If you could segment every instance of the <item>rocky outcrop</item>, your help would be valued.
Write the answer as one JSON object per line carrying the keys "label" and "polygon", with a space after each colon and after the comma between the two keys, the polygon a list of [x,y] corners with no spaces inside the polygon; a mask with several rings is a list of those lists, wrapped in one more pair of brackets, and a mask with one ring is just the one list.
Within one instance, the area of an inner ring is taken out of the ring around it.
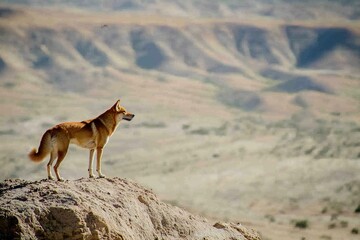
{"label": "rocky outcrop", "polygon": [[7,180],[0,184],[0,239],[120,239],[124,240],[133,239],[159,239],[260,239],[256,233],[248,230],[240,224],[226,223],[212,223],[204,218],[194,215],[179,208],[160,201],[154,193],[133,182],[118,178],[110,179],[82,179],[71,181],[59,182],[44,180],[32,182],[17,179]]}

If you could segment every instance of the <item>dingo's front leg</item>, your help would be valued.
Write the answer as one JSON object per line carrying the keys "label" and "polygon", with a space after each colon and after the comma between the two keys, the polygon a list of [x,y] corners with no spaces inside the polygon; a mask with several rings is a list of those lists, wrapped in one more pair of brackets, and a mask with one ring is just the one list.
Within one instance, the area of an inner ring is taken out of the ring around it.
{"label": "dingo's front leg", "polygon": [[89,162],[88,173],[89,171],[89,178],[94,178],[93,171],[92,172],[93,168],[93,157],[95,149],[91,149],[90,151]]}
{"label": "dingo's front leg", "polygon": [[98,147],[97,150],[97,165],[96,170],[98,173],[99,178],[104,178],[106,177],[103,173],[102,175],[101,168],[101,161],[103,149],[102,147]]}

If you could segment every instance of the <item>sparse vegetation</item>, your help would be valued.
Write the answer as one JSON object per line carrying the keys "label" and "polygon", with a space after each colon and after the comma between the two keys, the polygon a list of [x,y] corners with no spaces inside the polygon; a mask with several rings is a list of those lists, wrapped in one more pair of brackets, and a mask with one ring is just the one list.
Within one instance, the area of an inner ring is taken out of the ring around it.
{"label": "sparse vegetation", "polygon": [[218,127],[200,127],[196,129],[191,129],[191,126],[187,124],[182,125],[182,129],[189,134],[198,135],[206,135],[213,134],[219,136],[226,136],[229,124],[229,123],[226,122],[224,123]]}
{"label": "sparse vegetation", "polygon": [[210,134],[210,130],[205,128],[197,128],[199,129],[190,130],[189,132],[190,134],[199,135],[208,135]]}
{"label": "sparse vegetation", "polygon": [[341,222],[340,220],[340,226],[343,228],[347,228],[349,224],[348,221],[346,221],[342,220]]}
{"label": "sparse vegetation", "polygon": [[269,214],[265,215],[265,218],[269,220],[269,222],[275,222],[275,217],[272,215]]}
{"label": "sparse vegetation", "polygon": [[274,127],[278,129],[283,128],[288,128],[294,133],[290,139],[288,138],[289,134],[284,135],[283,141],[282,139],[273,150],[274,153],[282,155],[282,154],[293,155],[307,155],[317,159],[322,158],[330,158],[343,157],[357,159],[359,153],[357,148],[358,142],[358,134],[356,130],[359,127],[356,123],[352,122],[326,121],[321,119],[308,119],[306,124],[303,123],[304,119],[299,118],[295,115],[291,120],[287,120],[273,124],[270,128]]}
{"label": "sparse vegetation", "polygon": [[309,227],[309,225],[308,220],[294,220],[293,223],[294,221],[294,225],[296,228],[305,229]]}
{"label": "sparse vegetation", "polygon": [[4,88],[11,89],[13,89],[16,85],[16,83],[12,82],[6,82],[3,84]]}
{"label": "sparse vegetation", "polygon": [[15,130],[13,129],[8,129],[6,130],[0,130],[0,135],[14,135],[15,134]]}
{"label": "sparse vegetation", "polygon": [[215,134],[215,135],[222,136],[226,135],[228,127],[228,123],[226,121],[224,124],[217,128],[214,128],[213,131]]}
{"label": "sparse vegetation", "polygon": [[360,213],[360,203],[355,210],[354,212],[356,213]]}
{"label": "sparse vegetation", "polygon": [[333,229],[337,227],[336,223],[330,223],[328,226],[329,229]]}
{"label": "sparse vegetation", "polygon": [[332,240],[332,237],[327,235],[321,235],[320,238],[326,240]]}
{"label": "sparse vegetation", "polygon": [[144,122],[139,125],[146,128],[162,128],[166,127],[166,124],[163,122]]}
{"label": "sparse vegetation", "polygon": [[188,130],[191,126],[188,124],[183,124],[182,127],[183,130]]}
{"label": "sparse vegetation", "polygon": [[328,212],[328,208],[326,207],[324,207],[321,211],[322,214],[324,214]]}

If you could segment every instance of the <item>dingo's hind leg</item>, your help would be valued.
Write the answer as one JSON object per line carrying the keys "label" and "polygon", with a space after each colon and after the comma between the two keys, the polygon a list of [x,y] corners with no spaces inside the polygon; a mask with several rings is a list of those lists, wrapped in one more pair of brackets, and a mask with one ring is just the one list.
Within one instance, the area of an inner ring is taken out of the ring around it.
{"label": "dingo's hind leg", "polygon": [[58,182],[59,181],[64,181],[64,179],[60,176],[59,171],[59,167],[61,163],[65,157],[67,152],[67,149],[63,151],[59,151],[58,154],[58,158],[56,163],[54,167],[55,174],[56,174]]}
{"label": "dingo's hind leg", "polygon": [[47,165],[47,170],[48,178],[49,180],[53,180],[55,178],[52,175],[51,171],[51,167],[53,163],[57,156],[56,152],[54,151],[52,151],[50,155],[50,159]]}

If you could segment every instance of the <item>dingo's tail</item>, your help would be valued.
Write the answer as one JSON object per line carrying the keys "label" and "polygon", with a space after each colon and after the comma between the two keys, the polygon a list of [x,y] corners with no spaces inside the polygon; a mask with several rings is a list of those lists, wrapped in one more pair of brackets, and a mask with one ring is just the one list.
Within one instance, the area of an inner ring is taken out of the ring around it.
{"label": "dingo's tail", "polygon": [[38,151],[36,151],[36,148],[32,149],[28,155],[28,156],[31,160],[35,162],[39,162],[43,160],[46,156],[46,155],[50,153],[51,149],[51,134],[49,130],[47,131],[46,131],[42,137]]}

